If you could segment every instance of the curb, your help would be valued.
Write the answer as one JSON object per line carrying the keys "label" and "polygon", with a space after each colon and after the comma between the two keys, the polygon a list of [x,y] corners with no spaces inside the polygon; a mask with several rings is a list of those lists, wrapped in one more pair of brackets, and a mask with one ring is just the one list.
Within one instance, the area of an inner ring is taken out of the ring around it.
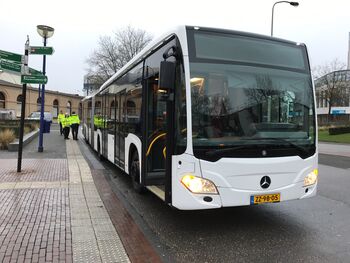
{"label": "curb", "polygon": [[[29,143],[35,138],[37,137],[39,133],[39,129],[38,129],[35,131],[31,132],[27,134],[23,137],[23,147]],[[12,152],[17,151],[18,151],[19,144],[19,140],[17,138],[16,141],[9,144],[8,147],[8,151]]]}

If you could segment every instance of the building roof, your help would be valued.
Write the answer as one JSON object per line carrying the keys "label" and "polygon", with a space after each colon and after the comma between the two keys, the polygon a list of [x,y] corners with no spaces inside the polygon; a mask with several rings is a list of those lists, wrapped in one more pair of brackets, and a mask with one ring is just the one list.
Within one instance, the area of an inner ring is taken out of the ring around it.
{"label": "building roof", "polygon": [[318,88],[323,87],[321,86],[325,85],[325,81],[327,80],[330,82],[334,81],[335,82],[350,82],[350,70],[338,70],[336,71],[330,72],[323,76],[316,79],[315,82],[315,87]]}
{"label": "building roof", "polygon": [[[1,72],[0,73],[0,86],[4,86],[11,87],[15,88],[22,89],[22,85],[21,81],[20,76],[19,74],[11,73],[3,71]],[[72,97],[76,97],[81,99],[85,96],[81,96],[78,94],[74,94],[56,91],[45,89],[45,92],[50,94],[54,94]],[[29,83],[27,86],[27,89],[32,90],[38,90],[38,88],[32,87]]]}

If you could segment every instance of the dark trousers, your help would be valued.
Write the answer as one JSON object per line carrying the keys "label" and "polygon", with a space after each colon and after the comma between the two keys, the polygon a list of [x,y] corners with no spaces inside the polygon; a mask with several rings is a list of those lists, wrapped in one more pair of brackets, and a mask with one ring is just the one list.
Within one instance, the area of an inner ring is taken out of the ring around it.
{"label": "dark trousers", "polygon": [[64,134],[63,133],[63,130],[62,125],[63,124],[59,123],[60,129],[60,135]]}
{"label": "dark trousers", "polygon": [[78,134],[78,132],[79,124],[75,123],[76,124],[71,124],[73,139],[76,140],[77,140]]}
{"label": "dark trousers", "polygon": [[64,129],[63,127],[64,139],[69,139],[69,137],[70,127],[65,127]]}

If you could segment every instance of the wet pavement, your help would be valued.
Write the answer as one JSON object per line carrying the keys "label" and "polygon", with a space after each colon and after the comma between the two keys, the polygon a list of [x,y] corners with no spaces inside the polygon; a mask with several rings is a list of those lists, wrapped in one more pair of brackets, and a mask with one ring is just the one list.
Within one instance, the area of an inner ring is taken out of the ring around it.
{"label": "wet pavement", "polygon": [[[17,153],[0,151],[0,262],[6,262],[160,262],[159,258],[147,240],[112,191],[108,191],[108,182],[98,174],[86,160],[80,151],[79,144],[85,144],[81,141],[65,140],[60,135],[56,124],[49,134],[44,134],[44,153],[37,153],[37,138],[24,148],[23,155],[22,172],[17,174]],[[103,187],[97,190],[94,179],[99,176],[98,185]]]}

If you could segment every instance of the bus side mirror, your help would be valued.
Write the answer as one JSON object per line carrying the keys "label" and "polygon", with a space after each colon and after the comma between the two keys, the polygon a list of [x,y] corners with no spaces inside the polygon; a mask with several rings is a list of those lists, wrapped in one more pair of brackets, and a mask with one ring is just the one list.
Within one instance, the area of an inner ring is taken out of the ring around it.
{"label": "bus side mirror", "polygon": [[171,91],[174,90],[175,86],[175,72],[176,66],[175,62],[165,61],[161,61],[160,68],[160,73],[159,88],[163,90]]}

